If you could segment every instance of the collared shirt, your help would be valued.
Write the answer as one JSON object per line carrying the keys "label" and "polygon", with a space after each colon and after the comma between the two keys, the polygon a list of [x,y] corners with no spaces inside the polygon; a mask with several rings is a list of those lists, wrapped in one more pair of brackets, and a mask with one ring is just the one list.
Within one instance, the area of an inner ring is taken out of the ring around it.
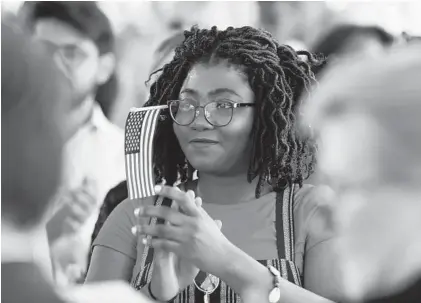
{"label": "collared shirt", "polygon": [[[63,176],[62,189],[69,190],[73,190],[80,187],[85,179],[94,180],[96,201],[96,208],[81,229],[76,235],[59,239],[57,245],[59,254],[68,253],[73,255],[71,263],[76,259],[76,264],[71,264],[71,266],[75,266],[82,270],[86,267],[88,253],[90,248],[91,237],[100,209],[105,197],[109,190],[125,179],[124,136],[123,131],[108,120],[104,115],[98,104],[95,103],[91,119],[81,128],[76,133],[66,144],[64,149],[63,164]],[[58,268],[56,263],[56,278],[60,280],[63,284],[67,284],[66,280],[65,268]],[[56,260],[56,255],[52,257]],[[53,251],[53,255],[57,253]]]}

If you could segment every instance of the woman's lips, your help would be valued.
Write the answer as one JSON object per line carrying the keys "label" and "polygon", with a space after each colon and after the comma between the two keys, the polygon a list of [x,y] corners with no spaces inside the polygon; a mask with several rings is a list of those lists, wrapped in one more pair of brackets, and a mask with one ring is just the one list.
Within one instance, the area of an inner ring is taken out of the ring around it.
{"label": "woman's lips", "polygon": [[190,144],[196,147],[206,147],[211,146],[217,144],[218,144],[218,142],[213,140],[208,139],[204,139],[200,138],[201,139],[196,139],[190,140]]}

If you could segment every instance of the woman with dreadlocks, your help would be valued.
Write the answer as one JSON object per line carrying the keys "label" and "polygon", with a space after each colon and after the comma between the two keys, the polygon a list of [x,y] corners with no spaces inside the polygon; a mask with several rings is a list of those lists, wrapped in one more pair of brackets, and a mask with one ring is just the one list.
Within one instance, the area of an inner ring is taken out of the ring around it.
{"label": "woman with dreadlocks", "polygon": [[[299,113],[299,97],[303,91],[309,92],[314,81],[312,66],[319,63],[306,51],[295,52],[291,47],[277,43],[269,33],[249,27],[205,30],[194,27],[186,32],[184,41],[177,47],[173,60],[163,67],[158,78],[151,86],[149,99],[145,106],[168,105],[168,117],[158,123],[154,144],[154,166],[158,182],[165,180],[168,185],[181,181],[179,186],[158,185],[155,190],[158,196],[139,201],[127,200],[118,205],[106,221],[94,243],[92,260],[87,278],[87,282],[109,279],[124,279],[156,301],[190,302],[240,302],[305,302],[327,302],[341,297],[341,287],[337,284],[333,232],[329,229],[331,192],[327,188],[303,185],[303,181],[313,172],[315,165],[315,143],[308,137],[297,134],[296,124]],[[161,219],[166,224],[148,224],[151,217]],[[192,178],[196,171],[199,178]]]}

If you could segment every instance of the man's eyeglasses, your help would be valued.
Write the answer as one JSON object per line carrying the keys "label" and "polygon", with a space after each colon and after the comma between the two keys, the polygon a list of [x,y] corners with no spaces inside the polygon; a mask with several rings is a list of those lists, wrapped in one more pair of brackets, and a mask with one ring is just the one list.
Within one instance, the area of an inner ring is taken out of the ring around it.
{"label": "man's eyeglasses", "polygon": [[42,43],[49,53],[50,52],[53,56],[58,55],[62,61],[63,60],[66,65],[73,68],[78,66],[89,56],[86,52],[76,44],[71,44],[57,45],[53,43],[46,41],[42,41]]}
{"label": "man's eyeglasses", "polygon": [[255,103],[238,103],[225,99],[211,102],[203,106],[197,105],[196,101],[187,99],[185,100],[172,100],[168,102],[168,106],[171,117],[176,124],[183,126],[187,126],[193,123],[200,113],[199,108],[203,108],[206,121],[212,125],[218,127],[227,126],[231,121],[234,113],[234,109],[244,107],[253,107]]}

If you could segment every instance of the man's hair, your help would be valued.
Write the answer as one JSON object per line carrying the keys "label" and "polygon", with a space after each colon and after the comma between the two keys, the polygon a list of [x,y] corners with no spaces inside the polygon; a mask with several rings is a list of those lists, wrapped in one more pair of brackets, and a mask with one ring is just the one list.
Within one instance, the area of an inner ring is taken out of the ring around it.
{"label": "man's hair", "polygon": [[1,161],[2,183],[2,216],[20,228],[27,228],[37,224],[44,215],[58,184],[60,177],[61,154],[63,143],[63,134],[59,128],[59,121],[62,121],[67,109],[65,108],[70,91],[69,84],[48,56],[42,52],[42,48],[16,29],[2,23],[2,43],[1,52],[2,60],[1,71],[3,75],[1,87],[2,157]]}
{"label": "man's hair", "polygon": [[[281,191],[287,184],[296,183],[301,184],[314,171],[316,145],[310,138],[298,135],[296,127],[300,105],[299,98],[303,90],[310,91],[315,80],[311,67],[320,64],[308,51],[296,51],[289,46],[279,44],[268,32],[247,26],[239,28],[230,27],[222,31],[213,26],[211,30],[194,27],[184,33],[185,38],[182,44],[176,48],[173,60],[156,72],[161,72],[156,82],[151,85],[149,101],[144,106],[166,104],[168,100],[177,99],[184,81],[193,65],[200,62],[213,63],[215,59],[227,60],[231,64],[242,67],[247,75],[249,84],[255,95],[256,108],[251,139],[253,148],[247,176],[249,182],[259,176],[255,197],[259,197],[263,186],[268,181],[276,191]],[[159,122],[154,140],[154,167],[158,182],[164,177],[168,184],[173,184],[180,176],[182,182],[192,179],[192,169],[181,149],[172,127],[173,121],[169,117]],[[304,56],[307,60],[299,57]]]}
{"label": "man's hair", "polygon": [[[33,26],[38,20],[48,18],[54,18],[71,26],[93,41],[97,47],[101,55],[108,53],[114,53],[115,43],[115,39],[109,19],[98,6],[95,1],[38,1],[34,2],[27,2],[31,5],[29,14],[29,25]],[[113,104],[117,96],[118,90],[118,79],[115,71],[107,82],[98,87],[96,94],[96,100],[101,107],[105,115],[109,117]]]}
{"label": "man's hair", "polygon": [[32,8],[29,14],[30,22],[32,25],[41,19],[54,18],[67,24],[74,28],[93,41],[98,48],[100,54],[114,52],[114,37],[110,22],[106,15],[104,14],[95,1],[37,1],[32,4]]}
{"label": "man's hair", "polygon": [[[342,53],[348,45],[351,40],[359,36],[370,36],[375,38],[385,47],[392,45],[395,41],[394,36],[389,33],[379,26],[364,26],[353,24],[342,24],[335,27],[328,32],[316,43],[312,49],[312,53],[328,58],[334,55],[337,55]],[[316,68],[318,74],[322,69]]]}
{"label": "man's hair", "polygon": [[357,36],[365,36],[369,35],[375,37],[379,42],[385,46],[392,45],[394,41],[394,37],[382,28],[378,26],[362,26],[354,24],[343,24],[335,27],[319,40],[317,44],[313,47],[312,51],[315,53],[321,53],[325,56],[328,56],[339,53],[346,47],[349,40]]}

